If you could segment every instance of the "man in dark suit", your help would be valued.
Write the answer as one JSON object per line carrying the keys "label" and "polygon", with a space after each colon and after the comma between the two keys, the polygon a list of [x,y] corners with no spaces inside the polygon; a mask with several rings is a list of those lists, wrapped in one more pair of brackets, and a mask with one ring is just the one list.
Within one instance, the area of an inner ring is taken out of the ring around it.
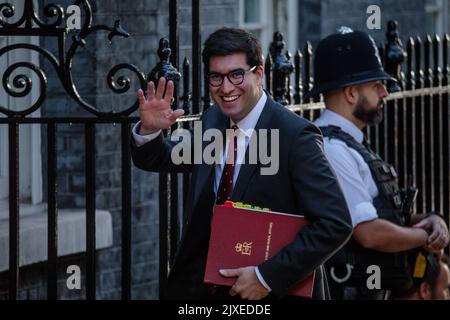
{"label": "man in dark suit", "polygon": [[[195,139],[184,139],[180,142],[164,139],[161,130],[169,127],[183,114],[182,110],[171,111],[170,104],[173,93],[173,84],[170,80],[163,96],[166,80],[160,78],[156,92],[153,83],[149,82],[147,98],[139,91],[141,121],[133,128],[132,156],[136,166],[145,170],[160,172],[191,172],[192,176],[187,203],[184,209],[187,216],[187,221],[165,291],[165,298],[197,299],[211,297],[211,293],[203,283],[203,279],[209,239],[213,205],[229,199],[292,214],[303,214],[310,223],[297,236],[294,241],[273,257],[257,266],[249,266],[232,270],[222,270],[222,275],[236,278],[235,285],[225,293],[245,299],[258,300],[271,294],[276,297],[283,297],[290,288],[316,269],[316,278],[313,297],[324,299],[327,287],[322,272],[322,264],[348,240],[351,234],[351,220],[340,186],[323,153],[321,132],[313,125],[272,100],[263,90],[263,58],[260,44],[254,36],[240,29],[223,28],[213,33],[204,44],[203,61],[207,67],[211,94],[216,104],[204,112],[201,119],[202,133],[210,129],[216,129],[223,133],[233,131],[225,140],[226,151],[219,154],[226,163],[209,164],[192,162],[195,152],[202,154],[207,143],[203,142],[201,149],[193,145]],[[276,153],[277,166],[275,174],[263,174],[263,162],[259,157],[256,164],[242,160],[251,158],[248,146],[255,137],[248,133],[254,131],[257,137],[261,129],[265,129],[269,137],[278,136],[280,140],[268,145],[269,152]],[[173,150],[180,143],[188,144],[193,151],[190,163],[175,164]]]}

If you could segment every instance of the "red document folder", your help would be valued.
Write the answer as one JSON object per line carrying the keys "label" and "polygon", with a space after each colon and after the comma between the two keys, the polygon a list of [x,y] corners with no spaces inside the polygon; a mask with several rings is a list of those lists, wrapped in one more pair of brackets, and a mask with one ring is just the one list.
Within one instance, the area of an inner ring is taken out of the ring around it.
{"label": "red document folder", "polygon": [[[230,269],[248,266],[256,266],[279,252],[283,247],[292,242],[299,231],[307,222],[303,216],[293,215],[260,210],[256,210],[225,206],[215,206],[214,211],[204,282],[209,284],[229,286],[233,285],[237,278],[227,278],[220,275],[219,269]],[[289,295],[311,298],[313,289],[314,272],[289,291]]]}

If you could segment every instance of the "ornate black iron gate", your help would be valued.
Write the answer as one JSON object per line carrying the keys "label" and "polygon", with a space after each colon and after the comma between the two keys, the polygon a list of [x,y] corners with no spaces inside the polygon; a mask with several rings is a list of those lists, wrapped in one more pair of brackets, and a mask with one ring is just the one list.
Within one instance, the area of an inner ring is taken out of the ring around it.
{"label": "ornate black iron gate", "polygon": [[[9,299],[17,299],[19,282],[19,125],[32,123],[41,124],[42,131],[46,127],[48,150],[47,176],[48,182],[48,299],[57,299],[57,247],[58,239],[57,220],[58,214],[56,198],[57,194],[56,131],[59,125],[67,123],[84,125],[86,181],[90,181],[86,186],[86,274],[86,299],[95,299],[96,274],[95,253],[95,199],[96,195],[95,180],[96,171],[95,164],[95,125],[102,123],[121,124],[122,177],[122,299],[130,299],[131,231],[131,167],[129,145],[130,125],[138,119],[128,116],[139,107],[136,102],[126,110],[116,113],[99,111],[81,98],[73,81],[71,67],[78,48],[85,46],[85,39],[94,32],[107,31],[110,42],[116,36],[126,37],[130,35],[120,26],[120,21],[116,21],[113,27],[101,25],[92,26],[92,9],[89,1],[79,1],[73,4],[84,7],[85,21],[77,35],[73,37],[70,48],[65,52],[67,29],[61,26],[64,16],[64,10],[59,5],[49,4],[44,9],[46,18],[56,20],[51,23],[44,22],[37,15],[32,1],[25,1],[23,15],[14,23],[7,23],[5,18],[12,18],[16,13],[14,6],[7,3],[0,4],[0,11],[3,16],[0,20],[0,36],[26,36],[55,37],[58,42],[58,55],[56,56],[44,48],[30,44],[16,44],[0,48],[0,57],[13,50],[22,48],[35,51],[48,60],[56,71],[60,81],[69,96],[93,116],[92,117],[50,118],[36,118],[28,117],[31,113],[40,108],[46,97],[47,79],[43,70],[38,66],[26,61],[13,64],[7,67],[2,76],[3,86],[8,95],[15,97],[23,97],[29,94],[33,85],[30,78],[22,73],[10,79],[11,74],[18,68],[28,68],[38,75],[40,88],[39,97],[33,105],[20,111],[14,111],[4,106],[0,106],[0,112],[8,117],[0,119],[0,124],[7,124],[9,132],[9,241],[10,245],[9,256]],[[125,93],[130,87],[130,79],[122,76],[116,78],[116,74],[123,69],[127,69],[135,73],[140,82],[140,87],[145,88],[146,77],[136,66],[128,64],[120,64],[113,67],[108,74],[108,85],[114,93]]]}

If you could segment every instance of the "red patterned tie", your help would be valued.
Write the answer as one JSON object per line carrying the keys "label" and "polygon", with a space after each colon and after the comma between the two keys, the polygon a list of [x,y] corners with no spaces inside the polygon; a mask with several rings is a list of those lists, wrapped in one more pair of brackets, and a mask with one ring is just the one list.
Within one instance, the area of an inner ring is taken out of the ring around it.
{"label": "red patterned tie", "polygon": [[228,149],[228,155],[225,163],[220,182],[218,190],[218,194],[216,204],[222,204],[231,198],[233,187],[233,182],[235,162],[237,155],[237,134],[236,130],[239,128],[235,125],[232,126],[233,132],[230,137]]}

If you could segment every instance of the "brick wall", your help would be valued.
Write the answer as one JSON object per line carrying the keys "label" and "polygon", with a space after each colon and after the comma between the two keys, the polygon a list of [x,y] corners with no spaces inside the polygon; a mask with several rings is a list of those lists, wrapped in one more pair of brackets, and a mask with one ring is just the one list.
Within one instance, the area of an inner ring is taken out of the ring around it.
{"label": "brick wall", "polygon": [[[400,0],[396,1],[382,0],[325,0],[321,1],[313,0],[300,0],[299,5],[299,42],[302,47],[306,40],[310,41],[315,45],[319,40],[328,35],[335,32],[338,27],[344,25],[353,28],[369,32],[377,42],[386,42],[385,34],[387,22],[392,19],[399,21],[399,29],[402,39],[406,39],[411,35],[419,35],[423,36],[424,30],[425,13],[424,8],[425,4],[425,0]],[[381,13],[381,30],[368,30],[366,26],[367,19],[370,15],[366,13],[367,9],[370,5],[379,5]]]}
{"label": "brick wall", "polygon": [[[377,42],[386,42],[385,34],[388,21],[393,19],[398,21],[399,25],[399,29],[402,39],[406,39],[411,35],[424,35],[425,11],[425,0],[400,0],[396,1],[380,0],[323,0],[319,1],[309,0],[303,0],[299,2],[299,17],[298,21],[299,29],[299,43],[302,48],[307,39],[315,45],[321,39],[334,32],[340,26],[344,25],[356,29],[367,31],[372,35]],[[366,21],[369,16],[366,12],[369,5],[378,5],[381,10],[381,30],[368,30],[366,26]]]}
{"label": "brick wall", "polygon": [[298,37],[299,37],[298,42],[301,50],[302,49],[306,41],[310,41],[314,43],[318,42],[321,38],[321,2],[314,0],[300,0],[298,5],[299,7],[299,13],[298,24],[299,28]]}
{"label": "brick wall", "polygon": [[[210,1],[203,1],[201,9],[201,43],[203,43],[212,32],[221,27],[237,27],[239,22],[238,15],[238,10],[239,0],[212,0]],[[180,1],[180,15],[179,19],[180,23],[179,30],[179,44],[180,54],[179,58],[180,64],[180,70],[185,57],[191,62],[191,73],[192,71],[192,18],[191,1],[185,0]],[[202,80],[202,89],[203,87],[203,78]],[[181,90],[179,94],[183,94]]]}
{"label": "brick wall", "polygon": [[[399,0],[395,1],[379,0],[366,0],[356,1],[334,0],[321,1],[322,8],[321,31],[322,37],[334,32],[335,29],[341,25],[346,25],[356,29],[370,32],[376,41],[386,42],[385,33],[388,20],[397,20],[399,24],[399,30],[403,39],[411,35],[423,35],[425,17],[424,14],[425,0]],[[365,12],[370,5],[379,5],[381,13],[381,30],[368,30],[366,26],[367,17],[371,16]]]}
{"label": "brick wall", "polygon": [[[377,44],[386,44],[387,21],[392,20],[397,20],[401,39],[405,45],[409,36],[415,36],[420,35],[423,40],[424,34],[425,12],[425,0],[399,0],[395,1],[383,0],[300,0],[299,5],[299,29],[298,36],[300,49],[303,50],[306,41],[310,41],[313,46],[313,53],[318,42],[329,34],[335,33],[337,28],[341,26],[347,26],[351,28],[368,32],[375,40]],[[381,13],[381,30],[368,30],[366,24],[367,20],[370,15],[366,13],[369,5],[379,5]]]}

